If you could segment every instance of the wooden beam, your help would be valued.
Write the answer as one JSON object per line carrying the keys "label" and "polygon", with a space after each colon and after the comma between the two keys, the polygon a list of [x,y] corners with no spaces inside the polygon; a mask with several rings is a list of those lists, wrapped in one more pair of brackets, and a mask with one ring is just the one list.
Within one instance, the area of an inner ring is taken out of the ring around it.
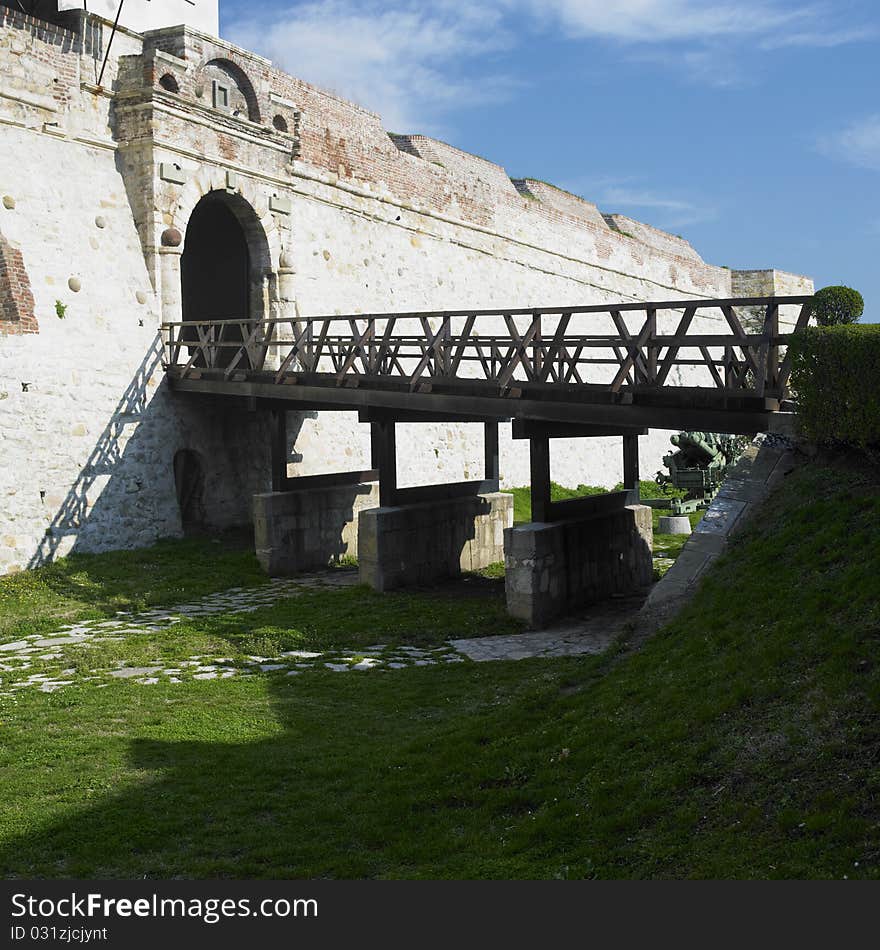
{"label": "wooden beam", "polygon": [[530,439],[530,482],[532,517],[532,522],[547,522],[552,520],[550,512],[551,499],[550,492],[550,466],[549,439],[545,435]]}
{"label": "wooden beam", "polygon": [[514,419],[512,423],[512,436],[513,440],[529,439],[543,435],[549,438],[585,438],[635,435],[647,435],[648,428],[607,425],[595,425],[560,422],[553,423],[541,422],[530,419]]}
{"label": "wooden beam", "polygon": [[365,483],[379,481],[379,469],[370,469],[360,471],[322,474],[310,476],[299,476],[286,479],[282,490],[286,492],[304,490],[310,490]]}
{"label": "wooden beam", "polygon": [[492,490],[497,491],[500,479],[499,429],[498,421],[484,423],[484,476],[486,480],[494,482],[496,487]]}
{"label": "wooden beam", "polygon": [[[543,314],[609,313],[612,309],[620,311],[644,311],[649,307],[659,310],[683,310],[690,306],[696,306],[700,309],[711,309],[726,306],[738,307],[768,305],[769,296],[751,297],[697,299],[693,298],[658,301],[588,305],[580,307],[568,304],[525,308],[469,309],[459,310],[368,313],[353,315],[324,314],[301,318],[295,322],[303,324],[331,321],[343,323],[355,317],[360,320],[371,319],[403,319],[469,317],[511,315],[534,315],[537,311]],[[178,327],[231,324],[240,325],[241,318],[209,321],[197,320],[164,322],[161,327],[166,330]],[[773,296],[772,298],[777,305],[807,304],[814,298],[807,295]],[[281,324],[293,322],[281,320]]]}
{"label": "wooden beam", "polygon": [[[633,404],[629,405],[601,402],[566,402],[564,392],[554,399],[532,399],[527,395],[517,400],[504,400],[504,411],[507,417],[553,422],[575,421],[593,425],[638,428],[688,429],[749,434],[768,430],[771,413],[763,405],[753,408],[725,408],[727,399],[695,409],[686,391],[678,404],[657,406]],[[316,405],[333,406],[333,410],[356,410],[370,405],[394,409],[409,409],[415,403],[424,405],[427,412],[479,412],[490,418],[497,414],[499,397],[450,394],[420,394],[387,390],[328,388],[317,386],[280,387],[270,383],[225,381],[209,379],[176,378],[169,374],[169,386],[174,392],[234,396],[255,396],[289,401],[291,409],[309,409]]]}
{"label": "wooden beam", "polygon": [[431,412],[415,410],[398,410],[368,407],[358,409],[360,423],[384,422],[411,423],[483,423],[506,421],[510,417],[478,415],[446,412]]}
{"label": "wooden beam", "polygon": [[272,491],[283,491],[287,476],[288,447],[287,438],[286,409],[271,411],[271,457]]}
{"label": "wooden beam", "polygon": [[379,474],[380,506],[389,507],[397,504],[396,436],[394,422],[373,422],[371,426],[371,442],[372,468],[378,470]]}
{"label": "wooden beam", "polygon": [[624,472],[623,483],[626,490],[634,493],[633,502],[637,501],[639,497],[639,452],[638,435],[624,435],[623,440],[623,468]]}
{"label": "wooden beam", "polygon": [[446,483],[417,486],[396,489],[395,500],[395,505],[415,504],[469,497],[498,491],[497,481],[489,480],[476,480],[452,483]]}
{"label": "wooden beam", "polygon": [[549,505],[548,521],[557,521],[571,519],[583,519],[602,516],[613,513],[620,510],[632,501],[630,491],[618,491],[599,495],[587,496],[554,502]]}

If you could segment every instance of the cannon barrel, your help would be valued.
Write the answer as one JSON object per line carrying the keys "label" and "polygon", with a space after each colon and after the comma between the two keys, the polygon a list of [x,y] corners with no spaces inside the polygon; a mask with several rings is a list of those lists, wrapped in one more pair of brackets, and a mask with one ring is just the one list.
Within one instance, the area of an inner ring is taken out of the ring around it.
{"label": "cannon barrel", "polygon": [[711,462],[719,456],[720,448],[707,442],[700,433],[693,432],[687,433],[683,432],[671,438],[671,442],[678,447],[683,454],[691,459]]}

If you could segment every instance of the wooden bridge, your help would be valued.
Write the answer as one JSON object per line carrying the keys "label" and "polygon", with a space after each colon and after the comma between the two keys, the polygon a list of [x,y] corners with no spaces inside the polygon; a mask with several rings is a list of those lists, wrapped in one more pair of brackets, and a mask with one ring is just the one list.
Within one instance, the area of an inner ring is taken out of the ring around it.
{"label": "wooden bridge", "polygon": [[[811,296],[702,299],[571,307],[332,315],[293,319],[228,319],[167,323],[162,326],[167,378],[173,390],[239,397],[274,410],[292,409],[359,410],[361,421],[374,423],[374,470],[330,478],[363,477],[381,472],[382,505],[425,500],[426,490],[396,488],[393,423],[417,421],[480,421],[486,424],[486,480],[455,486],[429,486],[449,493],[497,489],[497,420],[513,419],[514,437],[531,440],[534,520],[551,520],[564,514],[549,498],[549,437],[624,435],[625,485],[638,481],[637,436],[650,427],[748,433],[768,430],[773,413],[787,407],[790,361],[785,349],[790,337],[780,331],[780,308],[793,315],[793,330],[807,325]],[[280,422],[274,483],[277,491],[287,486],[284,424]]]}
{"label": "wooden bridge", "polygon": [[[810,297],[795,296],[616,304],[599,306],[320,316],[296,319],[190,321],[164,324],[165,368],[173,389],[281,400],[317,408],[355,408],[614,426],[711,429],[728,432],[765,431],[769,414],[781,408],[788,395],[789,359],[782,351],[790,337],[779,332],[779,307],[800,307],[795,328],[807,325]],[[693,324],[715,317],[711,332],[694,332]],[[744,329],[744,312],[758,329]]]}

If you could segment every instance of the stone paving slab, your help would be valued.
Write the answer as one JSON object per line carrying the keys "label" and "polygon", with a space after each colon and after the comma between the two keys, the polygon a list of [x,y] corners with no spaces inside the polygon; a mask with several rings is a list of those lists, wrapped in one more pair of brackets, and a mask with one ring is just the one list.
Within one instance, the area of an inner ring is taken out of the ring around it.
{"label": "stone paving slab", "polygon": [[[231,658],[195,655],[187,659],[132,667],[121,663],[110,669],[93,669],[82,675],[71,669],[59,674],[34,673],[19,681],[5,684],[0,675],[0,695],[11,696],[20,689],[34,688],[48,693],[81,682],[103,687],[114,680],[127,680],[143,686],[240,678],[261,674],[295,676],[305,673],[352,673],[370,674],[456,663],[517,660],[534,657],[559,657],[601,653],[608,648],[639,609],[644,597],[620,598],[585,609],[581,614],[547,628],[519,634],[480,638],[454,638],[437,647],[391,646],[382,642],[354,650],[288,650],[277,656],[252,656],[236,663]],[[121,612],[112,620],[85,621],[61,626],[52,636],[34,635],[1,646],[0,673],[25,672],[36,659],[62,659],[62,652],[37,656],[39,649],[81,644],[94,639],[117,641],[149,633],[161,633],[186,619],[215,614],[249,612],[309,590],[348,587],[358,583],[357,571],[338,571],[302,574],[292,578],[276,579],[259,588],[234,588],[174,607],[152,609],[133,614]]]}

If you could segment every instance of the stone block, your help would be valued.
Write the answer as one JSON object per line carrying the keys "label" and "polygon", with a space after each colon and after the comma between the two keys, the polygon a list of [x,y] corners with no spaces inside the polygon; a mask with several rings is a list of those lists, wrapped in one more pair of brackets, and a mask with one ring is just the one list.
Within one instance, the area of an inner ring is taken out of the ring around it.
{"label": "stone block", "polygon": [[503,546],[494,544],[494,534],[487,531],[486,526],[494,516],[509,524],[512,519],[512,497],[502,492],[395,507],[377,508],[361,513],[358,525],[359,570],[361,582],[381,591],[407,586],[426,585],[468,570],[477,570],[503,559]]}
{"label": "stone block", "polygon": [[269,574],[291,574],[306,569],[324,566],[346,555],[358,556],[356,522],[362,513],[378,503],[378,488],[376,484],[362,483],[321,489],[309,489],[258,494],[253,497],[255,545],[258,561]]}
{"label": "stone block", "polygon": [[652,542],[651,509],[645,506],[629,506],[611,514],[580,520],[571,520],[552,523],[520,525],[505,531],[506,594],[508,611],[535,626],[540,626],[569,611],[588,603],[649,586],[652,574]]}

